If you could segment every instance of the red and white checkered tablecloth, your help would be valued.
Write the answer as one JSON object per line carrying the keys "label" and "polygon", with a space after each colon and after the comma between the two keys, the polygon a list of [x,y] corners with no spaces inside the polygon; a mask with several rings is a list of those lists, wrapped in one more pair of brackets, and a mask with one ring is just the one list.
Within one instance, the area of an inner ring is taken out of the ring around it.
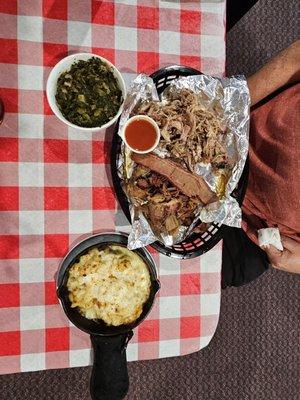
{"label": "red and white checkered tablecloth", "polygon": [[[52,66],[70,52],[86,51],[102,55],[117,65],[128,83],[138,72],[150,73],[159,68],[171,64],[183,64],[197,68],[208,74],[223,75],[225,65],[225,31],[224,22],[225,0],[190,1],[162,0],[126,0],[104,1],[74,0],[11,0],[0,2],[0,95],[4,102],[6,113],[0,131],[0,373],[6,373],[88,365],[90,361],[90,340],[88,336],[70,324],[59,305],[56,297],[54,277],[61,259],[72,243],[82,235],[99,230],[128,230],[126,219],[118,208],[110,179],[108,146],[112,134],[84,133],[68,128],[52,114],[45,96],[45,83]],[[128,360],[137,360],[181,355],[196,351],[208,344],[214,334],[218,321],[220,300],[221,243],[202,257],[187,261],[180,261],[154,253],[161,283],[160,294],[148,319],[140,325],[128,347]]]}

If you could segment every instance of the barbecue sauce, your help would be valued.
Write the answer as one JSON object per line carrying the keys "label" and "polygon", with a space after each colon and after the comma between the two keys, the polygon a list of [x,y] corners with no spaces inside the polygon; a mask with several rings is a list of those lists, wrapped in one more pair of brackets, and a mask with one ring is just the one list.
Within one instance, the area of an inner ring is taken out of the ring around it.
{"label": "barbecue sauce", "polygon": [[157,133],[155,128],[149,121],[142,119],[136,119],[127,125],[125,132],[125,138],[129,146],[133,149],[139,151],[146,151],[152,148],[155,144],[157,137]]}

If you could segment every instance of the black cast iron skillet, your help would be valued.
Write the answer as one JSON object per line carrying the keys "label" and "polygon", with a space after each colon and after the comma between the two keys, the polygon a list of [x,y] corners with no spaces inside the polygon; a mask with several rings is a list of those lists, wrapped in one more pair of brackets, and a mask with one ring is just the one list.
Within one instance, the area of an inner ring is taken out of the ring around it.
{"label": "black cast iron skillet", "polygon": [[114,233],[106,233],[92,236],[83,241],[77,245],[71,250],[62,261],[58,274],[57,281],[57,295],[66,314],[70,321],[78,328],[90,335],[94,354],[94,359],[90,385],[90,391],[93,400],[120,400],[124,398],[129,388],[129,381],[127,369],[126,352],[126,347],[133,334],[132,330],[139,325],[141,321],[145,319],[152,307],[156,294],[160,287],[157,275],[155,264],[149,252],[143,248],[134,251],[144,260],[148,267],[151,278],[151,286],[150,295],[143,307],[143,311],[140,317],[133,323],[116,327],[107,325],[102,321],[97,322],[87,319],[80,314],[75,308],[71,308],[71,304],[69,300],[67,287],[68,273],[69,268],[84,254],[90,249],[96,247],[100,249],[105,247],[110,244],[115,244],[127,247],[127,236],[122,234]]}

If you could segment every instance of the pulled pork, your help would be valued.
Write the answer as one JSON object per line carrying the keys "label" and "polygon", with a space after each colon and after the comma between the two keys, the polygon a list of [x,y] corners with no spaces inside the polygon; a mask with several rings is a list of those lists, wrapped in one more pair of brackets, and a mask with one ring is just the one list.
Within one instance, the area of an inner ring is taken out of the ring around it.
{"label": "pulled pork", "polygon": [[191,171],[195,171],[195,164],[200,162],[209,163],[216,169],[231,168],[231,163],[227,156],[225,144],[225,130],[215,112],[205,108],[200,103],[200,96],[188,89],[183,89],[180,91],[168,93],[168,100],[167,104],[152,101],[140,104],[134,109],[133,114],[142,114],[147,115],[155,120],[160,128],[162,137],[159,146],[162,149],[166,149],[170,154],[172,159],[180,162],[183,166]]}

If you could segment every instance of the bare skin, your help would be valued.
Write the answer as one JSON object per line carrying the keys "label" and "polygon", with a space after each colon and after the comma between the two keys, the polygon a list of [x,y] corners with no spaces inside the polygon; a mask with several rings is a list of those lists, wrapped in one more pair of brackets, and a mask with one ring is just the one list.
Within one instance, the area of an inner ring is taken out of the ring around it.
{"label": "bare skin", "polygon": [[[289,84],[300,82],[300,40],[298,40],[272,59],[258,71],[253,75],[249,77],[247,81],[250,93],[251,101],[251,106],[253,106],[277,90]],[[300,274],[300,245],[297,241],[285,236],[281,236],[284,249],[281,252],[271,245],[264,249],[266,252],[270,261],[274,268],[293,273]]]}
{"label": "bare skin", "polygon": [[292,84],[300,81],[300,40],[293,43],[286,49],[279,53],[279,54],[269,61],[260,69],[254,74],[247,79],[251,100],[251,106],[253,106],[277,90],[289,84]]}
{"label": "bare skin", "polygon": [[267,251],[266,252],[270,261],[274,268],[284,271],[293,273],[300,274],[300,244],[294,240],[290,238],[285,236],[281,236],[282,243],[284,248],[283,251],[280,251],[273,246],[269,246],[263,250]]}

